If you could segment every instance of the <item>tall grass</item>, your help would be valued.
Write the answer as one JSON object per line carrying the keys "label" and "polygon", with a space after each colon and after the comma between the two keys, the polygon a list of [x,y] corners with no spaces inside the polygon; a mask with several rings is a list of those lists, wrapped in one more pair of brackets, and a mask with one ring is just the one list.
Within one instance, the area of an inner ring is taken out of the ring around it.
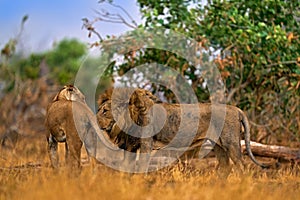
{"label": "tall grass", "polygon": [[0,198],[3,199],[105,199],[223,199],[261,199],[265,200],[270,199],[298,199],[300,196],[300,176],[289,170],[280,170],[275,174],[269,175],[265,172],[260,173],[255,175],[249,172],[242,177],[231,174],[227,180],[220,180],[213,171],[209,173],[202,174],[187,170],[183,172],[178,166],[153,173],[147,174],[128,174],[111,170],[103,166],[99,166],[96,170],[84,166],[80,174],[74,174],[66,169],[62,168],[58,171],[54,171],[48,167],[24,167],[8,169],[2,169],[0,176]]}
{"label": "tall grass", "polygon": [[99,164],[95,170],[89,164],[85,164],[80,173],[76,173],[67,169],[62,166],[59,170],[55,171],[49,167],[49,161],[42,144],[41,149],[31,149],[32,154],[24,152],[23,157],[13,158],[9,161],[3,159],[4,153],[0,165],[0,199],[98,199],[145,199],[149,200],[162,199],[220,199],[224,200],[231,199],[240,199],[271,200],[282,199],[286,200],[291,199],[299,199],[300,195],[300,183],[299,168],[284,168],[277,170],[262,170],[258,168],[250,168],[246,170],[243,176],[239,176],[233,172],[226,181],[218,178],[215,170],[210,168],[206,169],[196,163],[196,167],[187,167],[180,164],[155,172],[147,174],[131,174],[115,171]]}

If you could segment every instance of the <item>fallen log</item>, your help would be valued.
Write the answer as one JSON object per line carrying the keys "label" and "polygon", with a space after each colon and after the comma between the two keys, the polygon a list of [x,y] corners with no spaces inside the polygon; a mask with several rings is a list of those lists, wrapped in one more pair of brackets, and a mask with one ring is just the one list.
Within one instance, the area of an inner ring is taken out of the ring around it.
{"label": "fallen log", "polygon": [[[265,157],[269,157],[277,159],[281,159],[294,162],[296,163],[300,163],[300,149],[298,148],[293,148],[282,146],[272,145],[268,145],[255,142],[251,141],[250,144],[252,153],[255,155]],[[246,151],[245,142],[243,139],[241,142],[243,152],[245,153]]]}

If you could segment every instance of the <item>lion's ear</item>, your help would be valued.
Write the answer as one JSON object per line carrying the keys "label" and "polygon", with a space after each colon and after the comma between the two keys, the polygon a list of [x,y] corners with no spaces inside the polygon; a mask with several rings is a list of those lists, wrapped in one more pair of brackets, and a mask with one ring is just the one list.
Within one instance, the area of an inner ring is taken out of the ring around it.
{"label": "lion's ear", "polygon": [[97,102],[98,103],[98,107],[99,107],[104,103],[110,99],[106,96],[102,95],[100,95]]}
{"label": "lion's ear", "polygon": [[55,96],[52,101],[53,102],[60,100],[59,99],[60,94],[63,89],[65,89],[65,87],[61,89],[60,90]]}
{"label": "lion's ear", "polygon": [[162,101],[156,96],[151,93],[152,92],[147,91],[147,93],[146,93],[149,98],[155,102],[153,103],[162,103]]}
{"label": "lion's ear", "polygon": [[59,94],[56,94],[52,101],[53,102],[58,101]]}
{"label": "lion's ear", "polygon": [[105,91],[103,94],[100,94],[97,102],[99,107],[101,105],[103,104],[103,103],[111,99],[112,98],[111,95],[112,97],[113,88],[110,88],[106,90]]}

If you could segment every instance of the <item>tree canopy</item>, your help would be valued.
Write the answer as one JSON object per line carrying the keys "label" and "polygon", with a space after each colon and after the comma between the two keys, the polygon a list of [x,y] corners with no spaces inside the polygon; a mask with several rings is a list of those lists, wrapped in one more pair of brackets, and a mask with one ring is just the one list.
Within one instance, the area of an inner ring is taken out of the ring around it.
{"label": "tree canopy", "polygon": [[[238,106],[247,111],[251,119],[255,132],[273,136],[279,141],[284,138],[299,140],[300,112],[299,100],[300,92],[300,45],[299,41],[300,33],[300,2],[295,0],[291,1],[270,0],[260,1],[229,1],[209,0],[205,6],[199,1],[193,0],[169,0],[165,1],[147,0],[137,0],[144,22],[138,27],[146,30],[155,29],[160,27],[178,32],[199,42],[200,46],[205,49],[205,59],[210,60],[218,67],[226,87],[226,98],[224,102]],[[190,82],[200,101],[208,101],[209,95],[203,80],[197,70],[197,66],[192,65],[183,58],[174,53],[154,48],[142,48],[132,51],[129,47],[127,51],[115,51],[124,56],[125,62],[114,65],[114,70],[120,76],[136,66],[154,61],[177,70]],[[165,88],[153,85],[152,90],[164,91],[166,98],[170,101],[176,97]],[[111,48],[115,44],[108,38],[96,44],[103,49]],[[185,48],[189,48],[187,42]]]}

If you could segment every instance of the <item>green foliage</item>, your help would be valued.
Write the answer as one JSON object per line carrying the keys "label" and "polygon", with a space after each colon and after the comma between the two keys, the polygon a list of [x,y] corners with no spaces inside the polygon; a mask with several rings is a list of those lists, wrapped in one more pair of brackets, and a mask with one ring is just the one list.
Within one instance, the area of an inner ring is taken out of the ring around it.
{"label": "green foliage", "polygon": [[[300,45],[299,41],[300,33],[300,2],[295,0],[289,1],[272,0],[258,1],[228,1],[210,0],[207,5],[201,5],[200,1],[176,0],[137,0],[145,23],[138,27],[148,30],[161,27],[181,33],[198,41],[200,46],[208,52],[203,54],[203,60],[213,60],[218,67],[221,74],[227,90],[227,97],[226,102],[240,107],[248,113],[254,123],[266,125],[261,127],[254,126],[255,133],[262,128],[277,139],[287,137],[300,139],[299,133],[300,109],[299,103],[300,99]],[[205,82],[197,71],[198,67],[191,65],[177,54],[158,49],[144,49],[138,46],[136,41],[128,51],[115,51],[124,56],[125,62],[120,65],[113,67],[121,76],[129,70],[141,64],[155,62],[171,67],[179,72],[190,82],[200,101],[207,101],[209,96],[207,89],[203,87]],[[174,96],[165,88],[153,86],[153,90],[165,91],[166,99],[173,101]],[[190,48],[188,44],[170,40],[169,42],[188,50]],[[101,48],[107,49],[112,48],[104,41]],[[158,47],[160,41],[155,41]]]}
{"label": "green foliage", "polygon": [[[80,66],[82,57],[86,54],[87,50],[86,45],[74,39],[65,39],[60,42],[52,49],[46,52],[42,53],[32,53],[29,57],[21,58],[20,55],[14,53],[14,50],[4,51],[10,54],[3,54],[5,57],[1,63],[0,61],[0,67],[1,71],[0,75],[5,84],[8,91],[12,90],[19,84],[23,81],[27,79],[35,79],[39,78],[40,72],[40,67],[42,62],[46,61],[45,63],[49,69],[49,78],[50,78],[62,85],[72,83]],[[6,49],[7,44],[3,51]]]}
{"label": "green foliage", "polygon": [[60,84],[65,84],[74,80],[74,78],[80,66],[80,60],[86,53],[86,46],[80,42],[74,39],[65,39],[60,42],[59,43],[53,50],[46,54],[46,61],[50,68],[52,78],[56,79],[58,80]]}
{"label": "green foliage", "polygon": [[183,0],[169,0],[165,1],[145,0],[139,0],[138,2],[140,6],[143,17],[145,21],[145,28],[153,28],[161,26],[177,31],[181,31],[189,25],[194,23],[195,19],[193,19],[191,14],[189,11],[188,7],[191,3],[191,1]]}
{"label": "green foliage", "polygon": [[31,54],[28,58],[22,59],[15,64],[15,67],[17,67],[20,75],[23,80],[26,79],[36,79],[39,77],[39,73],[40,69],[39,67],[44,57],[44,55],[42,54]]}
{"label": "green foliage", "polygon": [[[277,130],[276,132],[281,134],[279,130],[285,129],[281,132],[292,133],[296,133],[299,128],[299,96],[300,76],[299,72],[300,60],[300,48],[299,37],[300,29],[299,13],[300,1],[287,1],[269,0],[267,1],[212,1],[201,11],[195,11],[196,15],[204,12],[204,16],[197,22],[202,25],[198,27],[197,32],[209,40],[209,45],[221,51],[221,56],[217,59],[220,71],[225,74],[224,78],[229,92],[230,97],[229,101],[236,104],[252,113],[252,120],[260,124],[267,124],[276,114],[276,119],[272,128]],[[286,123],[291,125],[286,129]],[[287,102],[293,102],[291,105]]]}

